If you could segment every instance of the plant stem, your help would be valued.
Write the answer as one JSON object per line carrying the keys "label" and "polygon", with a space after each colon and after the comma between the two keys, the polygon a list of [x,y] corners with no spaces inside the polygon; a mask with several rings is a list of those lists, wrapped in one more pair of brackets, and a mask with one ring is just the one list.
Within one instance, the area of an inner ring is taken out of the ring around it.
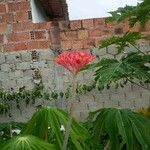
{"label": "plant stem", "polygon": [[146,54],[143,52],[133,44],[130,43],[138,52],[143,54],[144,55]]}
{"label": "plant stem", "polygon": [[68,108],[69,110],[68,111],[69,115],[68,113],[69,116],[67,117],[69,117],[66,129],[65,138],[64,136],[64,141],[63,145],[62,150],[67,150],[67,146],[70,132],[71,128],[72,121],[75,109],[76,94],[76,89],[77,85],[76,80],[76,75],[73,76],[72,91],[72,97],[70,102],[68,106],[69,106]]}
{"label": "plant stem", "polygon": [[104,150],[108,150],[110,142],[109,140],[104,148]]}

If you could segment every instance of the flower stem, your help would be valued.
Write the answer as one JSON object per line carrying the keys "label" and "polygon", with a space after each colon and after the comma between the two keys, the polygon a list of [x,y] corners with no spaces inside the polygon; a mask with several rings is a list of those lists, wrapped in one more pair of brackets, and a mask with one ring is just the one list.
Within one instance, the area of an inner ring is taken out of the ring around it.
{"label": "flower stem", "polygon": [[62,150],[67,150],[67,146],[70,132],[71,128],[72,121],[75,109],[76,94],[76,89],[77,85],[76,80],[76,75],[73,76],[72,91],[72,95],[71,102],[70,100],[68,107],[69,105],[68,110],[69,115],[68,113],[69,116],[67,125],[66,129],[65,138],[64,136],[64,141],[63,145]]}

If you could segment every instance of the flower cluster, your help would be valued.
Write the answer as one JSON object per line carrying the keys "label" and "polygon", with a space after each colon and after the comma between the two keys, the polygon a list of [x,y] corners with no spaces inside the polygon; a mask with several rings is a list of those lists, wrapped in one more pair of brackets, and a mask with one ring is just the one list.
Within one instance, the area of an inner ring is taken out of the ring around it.
{"label": "flower cluster", "polygon": [[57,56],[55,60],[55,62],[63,66],[67,69],[74,75],[76,75],[80,70],[81,69],[86,65],[95,59],[95,57],[88,52],[84,51],[73,51],[69,52],[64,52]]}

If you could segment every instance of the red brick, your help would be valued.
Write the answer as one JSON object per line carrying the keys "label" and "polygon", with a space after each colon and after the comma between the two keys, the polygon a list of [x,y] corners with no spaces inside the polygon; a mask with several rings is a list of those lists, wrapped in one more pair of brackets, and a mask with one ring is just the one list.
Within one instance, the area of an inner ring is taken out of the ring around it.
{"label": "red brick", "polygon": [[31,9],[30,4],[30,2],[15,2],[11,3],[8,3],[8,11],[11,12],[16,12],[22,10],[20,11],[26,10],[30,10]]}
{"label": "red brick", "polygon": [[82,24],[83,28],[87,29],[94,28],[94,23],[93,19],[85,19],[87,20],[82,20]]}
{"label": "red brick", "polygon": [[3,35],[0,35],[0,43],[3,43]]}
{"label": "red brick", "polygon": [[34,27],[33,23],[29,21],[29,22],[18,23],[14,23],[13,26],[13,30],[14,32],[23,31],[28,31],[33,30],[33,26]]}
{"label": "red brick", "polygon": [[71,29],[75,30],[76,29],[81,29],[82,26],[81,21],[82,20],[79,20],[75,21],[70,21],[70,25]]}
{"label": "red brick", "polygon": [[13,23],[14,21],[14,15],[11,13],[7,13],[3,15],[2,16],[1,22],[6,23]]}
{"label": "red brick", "polygon": [[17,36],[17,40],[20,41],[25,41],[30,39],[29,32],[21,32],[16,34]]}
{"label": "red brick", "polygon": [[38,48],[41,49],[45,49],[50,48],[50,41],[39,41],[38,44]]}
{"label": "red brick", "polygon": [[87,39],[89,37],[88,30],[79,30],[78,33],[78,39]]}
{"label": "red brick", "polygon": [[36,39],[46,39],[46,32],[44,31],[36,31],[34,32],[35,38]]}
{"label": "red brick", "polygon": [[91,30],[89,31],[90,35],[90,37],[98,37],[102,36],[102,31],[99,29],[94,29],[96,30]]}
{"label": "red brick", "polygon": [[82,49],[83,48],[83,44],[81,40],[79,41],[72,41],[72,49]]}
{"label": "red brick", "polygon": [[77,39],[78,35],[77,37],[77,31],[64,31],[66,32],[61,32],[60,35],[61,39],[64,40],[72,40]]}
{"label": "red brick", "polygon": [[16,50],[14,44],[6,44],[8,45],[4,45],[4,51],[15,51]]}
{"label": "red brick", "polygon": [[0,4],[0,13],[6,13],[6,8],[4,4]]}
{"label": "red brick", "polygon": [[83,48],[91,48],[95,47],[95,39],[86,39],[88,40],[84,40],[83,43]]}
{"label": "red brick", "polygon": [[27,49],[38,49],[38,41],[31,41],[26,43],[27,47]]}
{"label": "red brick", "polygon": [[8,35],[8,41],[11,42],[25,41],[30,39],[29,32],[23,32],[19,33],[12,33]]}
{"label": "red brick", "polygon": [[15,50],[18,51],[23,50],[27,50],[27,47],[25,43],[16,43],[15,46]]}
{"label": "red brick", "polygon": [[95,28],[98,28],[103,27],[107,24],[105,24],[105,19],[103,18],[98,18],[94,19],[94,24]]}
{"label": "red brick", "polygon": [[72,44],[71,41],[61,41],[61,48],[65,50],[67,50],[72,48]]}
{"label": "red brick", "polygon": [[2,34],[6,32],[7,30],[7,24],[5,23],[0,23],[0,33]]}
{"label": "red brick", "polygon": [[16,12],[15,19],[15,21],[23,21],[28,20],[28,13],[26,12]]}
{"label": "red brick", "polygon": [[50,29],[52,25],[51,22],[42,22],[40,23],[34,23],[33,25],[33,29],[37,30],[42,29]]}
{"label": "red brick", "polygon": [[7,36],[8,42],[16,42],[18,40],[17,35],[18,34],[12,33]]}
{"label": "red brick", "polygon": [[59,22],[59,26],[60,30],[68,30],[70,26],[69,23],[69,21],[59,21],[58,24]]}

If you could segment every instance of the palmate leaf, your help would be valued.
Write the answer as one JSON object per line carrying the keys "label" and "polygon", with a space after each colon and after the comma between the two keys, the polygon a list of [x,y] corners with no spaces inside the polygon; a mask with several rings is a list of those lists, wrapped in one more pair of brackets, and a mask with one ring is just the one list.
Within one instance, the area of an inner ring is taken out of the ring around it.
{"label": "palmate leaf", "polygon": [[[58,150],[60,150],[62,147],[63,142],[64,138],[64,134],[60,129],[62,125],[63,125],[65,128],[68,120],[68,114],[64,111],[60,109],[54,108],[42,108],[42,109],[36,112],[28,123],[27,126],[23,132],[23,134],[31,134],[43,139],[51,143],[56,144]],[[86,149],[88,150],[93,149],[92,146],[92,139],[90,144],[90,141],[87,146],[87,141],[91,138],[87,130],[77,122],[78,121],[73,120],[71,128],[70,139],[69,138],[70,143],[73,143],[70,145],[73,145],[74,149],[79,150],[84,150],[86,146]]]}
{"label": "palmate leaf", "polygon": [[102,138],[101,140],[102,135],[106,134],[110,137],[108,138],[109,144],[109,149],[112,150],[119,150],[123,148],[127,150],[138,150],[136,149],[149,150],[150,148],[150,120],[137,113],[131,111],[127,109],[126,109],[105,108],[104,108],[97,111],[90,113],[90,120],[93,124],[93,137],[96,141],[102,143]]}
{"label": "palmate leaf", "polygon": [[137,40],[139,40],[141,37],[141,33],[137,32],[126,32],[122,37],[118,37],[114,36],[111,38],[107,39],[103,41],[102,42],[100,46],[99,47],[99,48],[103,48],[108,47],[112,45],[116,45],[117,51],[118,49],[118,54],[124,51],[125,48],[130,46],[131,45],[135,45]]}
{"label": "palmate leaf", "polygon": [[146,66],[145,65],[145,64],[150,62],[150,55],[141,55],[138,53],[129,53],[128,55],[120,60],[114,59],[109,59],[105,58],[98,62],[98,65],[94,64],[96,65],[92,66],[96,68],[95,76],[94,74],[97,87],[103,87],[110,84],[112,82],[116,82],[122,79],[125,79],[130,81],[134,81],[134,79],[136,79],[140,82],[149,82],[150,80],[150,67]]}
{"label": "palmate leaf", "polygon": [[50,144],[32,135],[27,135],[23,136],[20,136],[13,138],[5,143],[6,144],[1,145],[1,148],[0,149],[3,150],[56,150],[55,146],[52,144]]}

